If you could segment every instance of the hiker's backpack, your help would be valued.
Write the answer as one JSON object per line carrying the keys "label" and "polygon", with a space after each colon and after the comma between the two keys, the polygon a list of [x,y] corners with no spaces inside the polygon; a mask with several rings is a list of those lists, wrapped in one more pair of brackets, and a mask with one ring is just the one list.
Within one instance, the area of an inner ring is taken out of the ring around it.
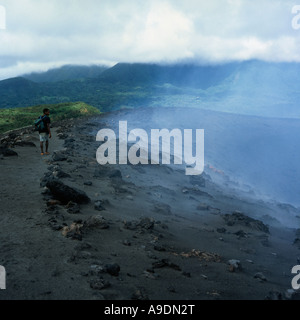
{"label": "hiker's backpack", "polygon": [[45,116],[40,116],[34,123],[35,127],[35,131],[39,131],[39,132],[44,130],[45,129],[45,125],[44,120]]}

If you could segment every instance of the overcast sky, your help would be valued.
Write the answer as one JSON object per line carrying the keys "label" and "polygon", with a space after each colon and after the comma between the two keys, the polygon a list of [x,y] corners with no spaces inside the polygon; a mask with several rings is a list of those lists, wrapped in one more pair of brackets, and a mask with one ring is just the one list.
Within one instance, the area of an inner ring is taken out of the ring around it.
{"label": "overcast sky", "polygon": [[[291,10],[296,5],[300,5],[300,1],[280,0],[129,0],[0,0],[0,79],[16,76],[31,71],[42,71],[65,64],[107,64],[112,65],[118,62],[167,62],[190,61],[200,63],[217,63],[235,60],[260,59],[271,61],[300,61],[300,29],[296,30],[292,27],[292,19],[296,17]],[[4,19],[6,23],[6,29],[2,29]]]}

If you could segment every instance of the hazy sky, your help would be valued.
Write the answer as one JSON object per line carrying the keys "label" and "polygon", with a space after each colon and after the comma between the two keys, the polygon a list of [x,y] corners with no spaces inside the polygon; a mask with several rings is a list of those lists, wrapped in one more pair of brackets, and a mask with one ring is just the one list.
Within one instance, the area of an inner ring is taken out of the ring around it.
{"label": "hazy sky", "polygon": [[[300,1],[279,0],[131,0],[0,0],[0,80],[32,71],[40,71],[65,64],[84,64],[103,63],[112,65],[118,62],[166,62],[189,61],[201,63],[216,63],[233,60],[261,59],[269,61],[300,61],[300,29],[296,30],[292,26],[293,17],[297,23],[297,14],[292,14],[292,8],[296,5],[300,5]],[[4,19],[6,23],[6,29],[3,29]]]}

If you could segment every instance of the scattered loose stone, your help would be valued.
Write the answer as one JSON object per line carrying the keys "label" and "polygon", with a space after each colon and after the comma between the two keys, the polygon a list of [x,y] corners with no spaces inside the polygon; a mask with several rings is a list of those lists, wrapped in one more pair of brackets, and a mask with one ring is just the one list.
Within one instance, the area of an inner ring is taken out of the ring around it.
{"label": "scattered loose stone", "polygon": [[159,275],[154,273],[155,272],[144,271],[143,274],[145,277],[153,280],[157,280],[159,277]]}
{"label": "scattered loose stone", "polygon": [[242,230],[240,230],[234,233],[239,239],[243,238],[247,238],[248,237],[247,233]]}
{"label": "scattered loose stone", "polygon": [[259,237],[261,240],[261,244],[266,247],[270,247],[269,239],[267,235],[261,235],[263,236]]}
{"label": "scattered loose stone", "polygon": [[142,228],[145,229],[150,230],[154,229],[155,220],[152,218],[151,218],[146,217],[141,219],[140,220],[137,225],[137,226]]}
{"label": "scattered loose stone", "polygon": [[217,215],[219,215],[221,212],[221,210],[217,208],[213,208],[211,207],[209,208],[210,214]]}
{"label": "scattered loose stone", "polygon": [[155,260],[157,259],[157,256],[150,251],[148,251],[147,254],[148,258]]}
{"label": "scattered loose stone", "polygon": [[77,259],[81,259],[86,260],[92,258],[92,254],[90,252],[86,251],[79,251],[74,254],[76,258]]}
{"label": "scattered loose stone", "polygon": [[166,224],[162,223],[161,225],[160,223],[161,228],[165,230],[169,229],[169,228]]}
{"label": "scattered loose stone", "polygon": [[265,282],[267,281],[267,279],[264,275],[263,273],[259,272],[260,273],[256,273],[254,276],[255,279],[259,279],[260,281]]}
{"label": "scattered loose stone", "polygon": [[80,243],[75,246],[75,249],[79,251],[83,250],[87,250],[92,248],[92,245],[90,243],[86,242],[82,243]]}
{"label": "scattered loose stone", "polygon": [[132,230],[130,231],[135,231],[137,228],[137,223],[133,221],[129,222],[131,221],[126,222],[128,221],[124,221],[123,224],[125,229]]}
{"label": "scattered loose stone", "polygon": [[80,206],[76,203],[71,201],[67,204],[66,209],[67,207],[67,212],[71,214],[79,214],[80,212]]}
{"label": "scattered loose stone", "polygon": [[294,245],[297,246],[300,250],[300,229],[297,229],[296,233],[296,237],[294,241]]}
{"label": "scattered loose stone", "polygon": [[110,178],[121,178],[122,180],[122,175],[120,170],[114,170],[107,176]]}
{"label": "scattered loose stone", "polygon": [[46,187],[44,187],[41,193],[41,194],[47,196],[45,195],[50,196],[51,194],[50,190]]}
{"label": "scattered loose stone", "polygon": [[200,187],[204,187],[205,189],[206,184],[206,180],[205,178],[209,179],[208,178],[209,176],[204,173],[202,175],[198,176],[190,176],[190,183],[193,185],[195,185]]}
{"label": "scattered loose stone", "polygon": [[179,255],[183,257],[188,258],[195,257],[202,261],[213,262],[219,263],[222,259],[221,256],[215,253],[206,252],[194,249],[191,250],[193,251],[187,252],[183,252],[179,254],[175,254],[175,255]]}
{"label": "scattered loose stone", "polygon": [[265,300],[272,300],[276,301],[279,300],[283,300],[283,297],[281,292],[277,291],[270,291],[268,295],[265,298]]}
{"label": "scattered loose stone", "polygon": [[191,278],[191,273],[189,272],[182,272],[182,275],[188,278]]}
{"label": "scattered loose stone", "polygon": [[125,240],[121,243],[123,243],[123,245],[127,246],[131,246],[131,242],[129,240]]}
{"label": "scattered loose stone", "polygon": [[168,291],[172,293],[176,293],[176,290],[173,286],[169,286],[168,289]]}
{"label": "scattered loose stone", "polygon": [[97,275],[101,274],[105,273],[105,268],[103,266],[97,265],[91,265],[90,268],[89,274],[93,276],[99,276]]}
{"label": "scattered loose stone", "polygon": [[50,200],[47,202],[47,206],[49,207],[52,206],[61,205],[61,202],[58,200]]}
{"label": "scattered loose stone", "polygon": [[111,275],[116,277],[120,275],[119,274],[120,270],[121,270],[119,265],[117,264],[106,264],[104,268],[105,272]]}
{"label": "scattered loose stone", "polygon": [[180,271],[181,271],[181,268],[177,265],[173,263],[172,263],[167,259],[164,259],[160,260],[156,262],[152,263],[152,265],[153,269],[160,268],[168,267],[175,270]]}
{"label": "scattered loose stone", "polygon": [[234,272],[242,270],[242,268],[240,260],[237,260],[233,259],[228,261],[229,266],[229,270],[230,272]]}
{"label": "scattered loose stone", "polygon": [[54,224],[52,224],[51,227],[53,231],[61,231],[64,227],[65,226]]}
{"label": "scattered loose stone", "polygon": [[292,289],[288,289],[284,294],[285,299],[288,300],[300,300],[300,295],[299,291],[294,290]]}
{"label": "scattered loose stone", "polygon": [[134,300],[141,300],[139,301],[149,300],[149,299],[148,295],[147,295],[143,293],[142,292],[141,290],[137,290],[134,294],[133,293],[131,299]]}
{"label": "scattered loose stone", "polygon": [[63,133],[59,133],[58,135],[57,133],[57,137],[62,140],[64,140],[68,138],[68,134]]}
{"label": "scattered loose stone", "polygon": [[63,236],[67,237],[68,238],[72,238],[70,239],[82,241],[82,230],[83,224],[79,222],[73,222],[69,227],[67,226],[63,228],[62,232]]}
{"label": "scattered loose stone", "polygon": [[102,205],[104,204],[103,201],[99,200],[98,199],[95,203],[94,208],[95,210],[100,211],[104,211],[106,210],[104,206]]}
{"label": "scattered loose stone", "polygon": [[210,206],[204,203],[201,203],[203,204],[199,204],[197,207],[197,210],[202,211],[208,211],[210,208]]}
{"label": "scattered loose stone", "polygon": [[171,208],[169,205],[161,203],[154,205],[154,209],[156,213],[169,216],[170,215],[172,215]]}
{"label": "scattered loose stone", "polygon": [[63,171],[61,170],[57,170],[53,172],[53,175],[54,177],[59,179],[64,178],[70,178],[71,176]]}
{"label": "scattered loose stone", "polygon": [[145,217],[146,218],[142,218],[138,221],[124,221],[123,224],[125,229],[131,230],[133,231],[139,229],[146,230],[150,231],[154,229],[155,221],[155,220],[151,218]]}
{"label": "scattered loose stone", "polygon": [[277,253],[270,253],[274,256],[277,257]]}
{"label": "scattered loose stone", "polygon": [[225,221],[228,226],[238,225],[242,225],[258,231],[261,231],[268,234],[270,233],[269,230],[268,226],[267,226],[262,222],[249,217],[240,212],[237,211],[232,214],[227,214],[223,216],[223,217]]}
{"label": "scattered loose stone", "polygon": [[166,250],[166,248],[161,245],[155,245],[154,248],[154,250],[161,252],[165,252]]}
{"label": "scattered loose stone", "polygon": [[213,199],[213,196],[208,193],[201,190],[198,185],[196,185],[192,188],[188,188],[186,189],[188,193],[189,195],[190,193],[190,198],[193,198],[195,201],[196,199],[191,196],[195,196],[199,197],[199,196],[208,198],[209,199]]}
{"label": "scattered loose stone", "polygon": [[118,183],[114,183],[113,186],[115,190],[115,193],[118,194],[132,194],[132,192],[133,191],[129,190],[129,188],[123,185],[121,185]]}
{"label": "scattered loose stone", "polygon": [[[41,178],[40,183],[40,187],[45,188],[48,182],[53,181],[51,180],[55,180],[55,177],[54,177],[52,172],[49,172],[45,173],[43,178]],[[47,190],[49,190],[48,187]]]}
{"label": "scattered loose stone", "polygon": [[66,155],[64,153],[60,152],[54,152],[52,156],[52,160],[55,162],[59,162],[66,161],[68,159]]}
{"label": "scattered loose stone", "polygon": [[108,229],[109,227],[108,223],[106,221],[102,216],[98,215],[96,216],[92,216],[85,221],[83,227],[84,230],[96,228],[99,229]]}
{"label": "scattered loose stone", "polygon": [[98,279],[94,280],[91,280],[90,283],[90,287],[95,290],[102,290],[110,287],[111,286],[110,282],[103,279]]}

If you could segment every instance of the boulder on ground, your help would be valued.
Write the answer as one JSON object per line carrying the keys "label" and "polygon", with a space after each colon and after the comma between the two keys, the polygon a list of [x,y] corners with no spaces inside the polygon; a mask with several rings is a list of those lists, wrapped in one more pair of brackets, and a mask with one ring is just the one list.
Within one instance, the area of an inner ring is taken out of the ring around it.
{"label": "boulder on ground", "polygon": [[227,214],[223,217],[225,221],[228,226],[238,225],[242,225],[254,230],[261,231],[265,233],[269,234],[269,227],[263,223],[264,222],[249,217],[240,212],[237,211],[232,214]]}
{"label": "boulder on ground", "polygon": [[14,144],[17,146],[24,147],[36,147],[36,146],[33,142],[21,140],[22,141],[18,141]]}
{"label": "boulder on ground", "polygon": [[64,153],[60,152],[54,152],[52,156],[52,160],[56,162],[66,161],[67,160],[67,156]]}
{"label": "boulder on ground", "polygon": [[108,223],[106,221],[102,216],[98,215],[96,216],[92,216],[85,221],[83,226],[85,230],[88,229],[98,228],[99,229],[108,229],[109,227]]}
{"label": "boulder on ground", "polygon": [[18,156],[17,152],[14,151],[8,148],[1,146],[0,149],[0,155],[3,155],[5,157]]}
{"label": "boulder on ground", "polygon": [[63,204],[67,204],[71,201],[72,201],[79,204],[89,203],[90,202],[90,198],[86,195],[86,193],[82,191],[75,188],[73,188],[57,180],[51,180],[47,182],[46,186],[51,192],[54,195],[55,199],[60,200]]}
{"label": "boulder on ground", "polygon": [[104,270],[105,268],[105,272],[111,275],[116,277],[119,276],[119,273],[121,269],[119,265],[115,263],[116,264],[109,264],[105,265]]}

